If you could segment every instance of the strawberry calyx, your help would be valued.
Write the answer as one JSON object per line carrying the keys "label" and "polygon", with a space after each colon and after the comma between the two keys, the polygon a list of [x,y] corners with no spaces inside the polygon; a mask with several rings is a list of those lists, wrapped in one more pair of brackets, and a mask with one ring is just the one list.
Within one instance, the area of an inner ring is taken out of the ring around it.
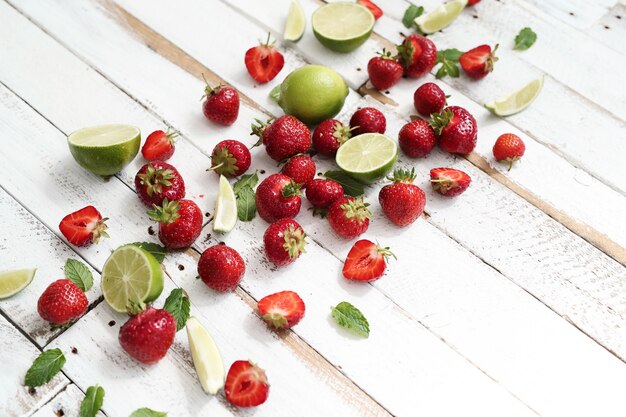
{"label": "strawberry calyx", "polygon": [[202,77],[205,82],[205,87],[204,94],[201,98],[201,100],[210,98],[213,95],[218,93],[223,86],[223,85],[220,84],[215,87],[211,87],[204,74],[202,74]]}
{"label": "strawberry calyx", "polygon": [[406,169],[396,169],[393,173],[393,175],[387,177],[388,180],[397,183],[405,183],[409,184],[413,183],[416,177],[415,170],[413,167],[411,170]]}
{"label": "strawberry calyx", "polygon": [[401,44],[396,46],[397,54],[394,58],[400,62],[404,68],[410,67],[413,63],[413,59],[415,52],[415,48],[413,43],[409,38],[405,38]]}
{"label": "strawberry calyx", "polygon": [[444,195],[451,189],[458,187],[458,182],[448,177],[443,177],[436,179],[431,179],[430,181],[434,190],[441,191]]}
{"label": "strawberry calyx", "polygon": [[264,44],[262,40],[259,40],[260,46],[263,47],[270,48],[274,48],[275,40],[273,41],[271,41],[271,32],[268,32],[267,38]]}
{"label": "strawberry calyx", "polygon": [[129,300],[129,304],[127,306],[127,311],[129,315],[134,316],[146,310],[147,306],[144,302],[139,302],[131,300]]}
{"label": "strawberry calyx", "polygon": [[172,146],[175,144],[175,137],[176,139],[179,135],[180,137],[180,132],[176,130],[170,130],[170,128],[168,128],[166,132],[166,137],[169,142]]}
{"label": "strawberry calyx", "polygon": [[351,138],[352,134],[352,130],[356,129],[360,126],[348,127],[350,126],[344,126],[341,122],[337,122],[334,127],[334,131],[332,135],[338,142],[341,147],[344,143]]}
{"label": "strawberry calyx", "polygon": [[109,238],[109,234],[105,231],[108,227],[109,226],[105,223],[108,219],[109,218],[105,218],[98,220],[93,227],[92,232],[91,230],[92,236],[92,242],[96,244],[99,242],[100,237]]}
{"label": "strawberry calyx", "polygon": [[494,54],[497,50],[500,44],[496,44],[492,51],[488,56],[485,62],[485,64],[484,71],[488,73],[493,71],[495,62],[497,62],[499,58]]}
{"label": "strawberry calyx", "polygon": [[255,123],[251,123],[251,136],[255,135],[259,137],[259,140],[252,146],[255,147],[261,145],[263,142],[263,134],[265,130],[271,123],[273,119],[271,116],[265,123],[259,119],[255,119]]}
{"label": "strawberry calyx", "polygon": [[519,156],[514,156],[512,157],[508,157],[503,160],[503,161],[508,162],[508,171],[510,171],[511,170],[514,163],[515,162],[521,159],[521,157]]}
{"label": "strawberry calyx", "polygon": [[176,221],[181,216],[178,212],[180,208],[179,201],[168,201],[167,198],[163,200],[162,206],[160,206],[153,204],[154,210],[148,210],[147,213],[153,221],[156,221],[160,223],[172,223]]}
{"label": "strawberry calyx", "polygon": [[369,203],[364,202],[362,198],[359,197],[352,200],[349,200],[345,203],[340,206],[342,210],[344,210],[345,217],[348,219],[354,218],[360,221],[364,221],[366,219],[370,219],[372,215],[369,209],[368,210]]}
{"label": "strawberry calyx", "polygon": [[283,232],[285,244],[284,242],[283,247],[288,253],[289,257],[293,259],[298,258],[301,253],[306,253],[305,246],[309,243],[305,240],[306,234],[301,228],[294,228],[293,224],[291,224],[288,229]]}
{"label": "strawberry calyx", "polygon": [[149,164],[145,173],[138,175],[142,185],[146,186],[146,191],[149,196],[151,196],[155,193],[160,193],[163,191],[163,187],[167,187],[171,186],[171,179],[174,179],[174,173],[171,169],[156,168],[151,164]]}
{"label": "strawberry calyx", "polygon": [[387,51],[384,47],[383,50],[376,53],[382,59],[395,61],[396,60],[396,56],[393,56],[390,51]]}
{"label": "strawberry calyx", "polygon": [[234,176],[238,168],[237,164],[238,160],[231,154],[226,146],[216,148],[214,152],[211,156],[212,163],[212,167],[207,170],[210,171],[215,171],[217,174],[229,176]]}
{"label": "strawberry calyx", "polygon": [[262,316],[263,320],[271,326],[276,330],[284,328],[288,326],[288,320],[282,315],[278,313],[268,313]]}
{"label": "strawberry calyx", "polygon": [[454,113],[449,109],[445,109],[438,113],[433,113],[429,122],[430,125],[434,130],[437,135],[440,135],[444,128],[450,123],[454,116]]}
{"label": "strawberry calyx", "polygon": [[392,257],[396,260],[397,260],[397,258],[395,254],[390,250],[390,247],[383,247],[379,244],[377,242],[376,249],[378,254],[382,255],[385,259],[387,262],[391,256]]}
{"label": "strawberry calyx", "polygon": [[297,196],[301,196],[302,194],[300,190],[301,186],[301,185],[295,182],[291,179],[289,183],[283,187],[282,191],[281,192],[282,197],[287,198]]}

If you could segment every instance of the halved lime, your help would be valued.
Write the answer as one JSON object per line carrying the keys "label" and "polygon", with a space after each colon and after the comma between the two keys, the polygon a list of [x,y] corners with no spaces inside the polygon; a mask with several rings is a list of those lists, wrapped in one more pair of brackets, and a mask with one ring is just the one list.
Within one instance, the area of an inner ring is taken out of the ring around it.
{"label": "halved lime", "polygon": [[469,0],[453,0],[441,5],[430,12],[415,18],[414,22],[422,33],[429,34],[439,31],[452,23],[460,14],[466,6]]}
{"label": "halved lime", "polygon": [[336,154],[336,163],[341,169],[357,180],[366,183],[372,183],[386,176],[391,170],[397,159],[398,149],[396,143],[390,137],[377,133],[366,133],[354,137],[343,144],[338,150]]}
{"label": "halved lime", "polygon": [[163,276],[161,268],[154,256],[147,251],[131,244],[119,247],[110,255],[103,267],[101,277],[101,286],[104,297],[107,302],[116,312],[127,312],[131,303],[146,303],[156,300],[163,290]]}
{"label": "halved lime", "polygon": [[209,394],[215,395],[224,385],[225,375],[225,371],[222,359],[219,351],[214,341],[204,326],[194,317],[190,317],[186,324],[188,338],[193,361],[199,380],[204,391]]}
{"label": "halved lime", "polygon": [[137,154],[140,146],[141,138],[140,130],[134,126],[119,124],[111,124],[84,128],[70,134],[67,138],[71,154],[80,166],[97,175],[108,176],[113,175],[120,171],[132,161]]}
{"label": "halved lime", "polygon": [[539,94],[543,85],[544,77],[542,76],[527,84],[523,87],[506,96],[497,99],[485,104],[485,107],[497,115],[502,116],[508,116],[520,112],[530,105],[536,98]]}
{"label": "halved lime", "polygon": [[237,219],[237,206],[235,194],[227,178],[220,174],[218,194],[216,204],[215,213],[215,217],[213,221],[213,229],[214,231],[223,233],[231,231],[235,226]]}
{"label": "halved lime", "polygon": [[297,0],[292,0],[288,14],[284,31],[284,40],[289,41],[296,42],[303,36],[306,24],[306,19],[303,10],[301,6]]}
{"label": "halved lime", "polygon": [[28,286],[31,283],[37,269],[19,269],[21,270],[4,271],[0,273],[0,299],[8,298],[18,293]]}
{"label": "halved lime", "polygon": [[374,27],[375,19],[372,13],[365,6],[352,2],[337,2],[323,5],[314,12],[311,20],[313,31],[316,37],[322,45],[336,52],[350,52],[356,49],[364,43],[370,36]]}

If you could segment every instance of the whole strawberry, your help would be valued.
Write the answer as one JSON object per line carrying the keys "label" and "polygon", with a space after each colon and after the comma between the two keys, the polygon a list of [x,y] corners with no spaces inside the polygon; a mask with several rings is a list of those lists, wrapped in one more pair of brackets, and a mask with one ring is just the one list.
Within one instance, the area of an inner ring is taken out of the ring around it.
{"label": "whole strawberry", "polygon": [[465,72],[470,78],[477,79],[481,79],[493,71],[495,62],[499,59],[495,55],[496,50],[498,49],[498,45],[496,45],[492,52],[490,45],[481,45],[462,54],[459,58],[459,63]]}
{"label": "whole strawberry", "polygon": [[291,157],[285,164],[281,170],[281,173],[290,177],[293,181],[299,185],[301,189],[305,189],[310,181],[313,179],[316,173],[316,165],[310,155],[304,154]]}
{"label": "whole strawberry", "polygon": [[171,201],[176,201],[185,197],[185,184],[183,179],[179,172],[170,164],[160,161],[153,161],[144,165],[138,172],[135,177],[135,188],[140,199],[147,207],[151,207],[155,204],[160,206],[165,198]]}
{"label": "whole strawberry", "polygon": [[368,229],[371,213],[368,208],[369,204],[364,202],[362,198],[357,198],[345,196],[333,202],[329,207],[327,216],[330,225],[337,235],[346,239],[351,239],[357,237],[362,234]]}
{"label": "whole strawberry", "polygon": [[367,68],[369,77],[372,84],[377,90],[384,90],[388,89],[397,83],[401,78],[403,74],[403,67],[390,52],[384,49],[378,56],[369,60]]}
{"label": "whole strawberry", "polygon": [[301,226],[295,221],[286,217],[271,224],[266,231],[263,238],[265,254],[270,261],[278,266],[285,266],[295,261],[301,254],[305,252],[304,248],[307,243],[305,239],[306,235]]}
{"label": "whole strawberry", "polygon": [[432,115],[430,124],[433,128],[438,137],[439,145],[441,149],[447,152],[459,154],[467,154],[473,151],[476,145],[477,137],[477,125],[475,119],[466,109],[456,106],[451,106],[444,109],[441,113]]}
{"label": "whole strawberry", "polygon": [[93,206],[87,206],[83,208],[67,215],[62,219],[59,225],[60,230],[69,243],[78,246],[85,246],[94,243],[98,243],[100,236],[109,237],[106,231],[107,227],[105,222],[108,218],[103,218],[99,211]]}
{"label": "whole strawberry", "polygon": [[267,154],[276,161],[280,162],[294,155],[308,152],[311,146],[311,133],[308,127],[294,116],[288,115],[284,115],[266,124],[257,119],[257,124],[252,126],[252,133],[260,137],[259,142],[264,144]]}
{"label": "whole strawberry", "polygon": [[164,309],[156,309],[150,306],[143,311],[129,318],[127,322],[120,327],[118,339],[121,346],[130,356],[139,362],[145,364],[152,364],[157,362],[164,357],[172,344],[177,330],[176,321],[172,314],[168,311]]}
{"label": "whole strawberry", "polygon": [[512,167],[514,162],[520,159],[525,154],[525,145],[521,138],[514,134],[506,133],[498,137],[493,148],[493,154],[496,160],[508,162],[509,166],[509,171]]}
{"label": "whole strawberry", "polygon": [[201,210],[193,201],[189,200],[170,201],[164,199],[162,206],[154,205],[154,209],[147,211],[152,220],[159,222],[159,239],[167,249],[177,249],[190,247],[200,234],[202,229],[203,217]]}
{"label": "whole strawberry", "polygon": [[258,303],[258,308],[262,319],[275,330],[292,327],[299,323],[304,316],[305,312],[305,304],[298,294],[292,291],[281,291],[262,298]]}
{"label": "whole strawberry", "polygon": [[330,119],[322,122],[316,127],[313,133],[313,146],[320,156],[334,157],[339,147],[349,139],[352,135],[349,127],[343,125],[340,121],[334,119]]}
{"label": "whole strawberry", "polygon": [[379,193],[379,202],[385,214],[391,222],[402,227],[406,226],[414,222],[423,212],[426,201],[425,193],[417,186],[413,184],[416,176],[414,169],[408,170],[399,169],[388,179],[394,183],[384,186]]}
{"label": "whole strawberry", "polygon": [[471,182],[471,177],[463,171],[451,168],[435,168],[430,170],[431,183],[434,190],[440,194],[445,196],[452,197],[459,195],[465,191],[469,186]]}
{"label": "whole strawberry", "polygon": [[200,277],[205,284],[212,289],[219,292],[231,291],[235,289],[245,274],[245,262],[239,253],[234,249],[225,245],[216,245],[206,249],[202,254],[199,261],[197,270]]}
{"label": "whole strawberry", "polygon": [[406,155],[412,158],[420,158],[426,156],[432,150],[436,143],[436,138],[434,130],[429,124],[429,123],[421,119],[416,119],[404,125],[399,132],[399,146]]}
{"label": "whole strawberry", "polygon": [[354,136],[366,133],[385,133],[386,127],[386,119],[383,113],[372,107],[364,107],[356,111],[350,119],[350,126],[352,133]]}
{"label": "whole strawberry", "polygon": [[86,311],[88,304],[87,298],[83,290],[71,281],[67,279],[59,279],[49,285],[39,298],[37,307],[39,315],[54,326],[64,326],[81,317]]}
{"label": "whole strawberry", "polygon": [[247,71],[254,80],[260,83],[266,83],[274,79],[284,66],[284,57],[274,46],[273,42],[270,42],[270,33],[268,33],[268,37],[266,43],[248,49],[245,55],[245,63]]}
{"label": "whole strawberry", "polygon": [[481,1],[479,0],[468,0],[468,6],[472,6],[478,3],[479,2]]}
{"label": "whole strawberry", "polygon": [[206,84],[205,91],[205,99],[202,106],[205,117],[209,120],[217,124],[228,126],[232,125],[236,120],[238,116],[240,104],[240,100],[238,92],[234,88],[223,86],[212,88],[205,79]]}
{"label": "whole strawberry", "polygon": [[215,146],[211,155],[211,169],[219,175],[223,175],[227,177],[234,177],[244,174],[250,166],[251,162],[251,155],[249,149],[242,143],[236,140],[223,140]]}
{"label": "whole strawberry", "polygon": [[429,117],[434,113],[440,113],[446,104],[446,96],[442,89],[437,84],[429,82],[418,87],[414,93],[414,107],[419,114],[425,117]]}
{"label": "whole strawberry", "polygon": [[175,150],[175,139],[178,135],[178,132],[170,132],[169,130],[166,132],[158,130],[151,133],[147,138],[141,150],[144,158],[149,161],[154,161],[156,160],[165,161],[171,157]]}
{"label": "whole strawberry", "polygon": [[404,74],[410,78],[419,78],[429,73],[435,65],[437,57],[437,49],[434,43],[429,39],[421,35],[414,34],[405,38],[402,44],[397,46],[399,59],[404,69]]}
{"label": "whole strawberry", "polygon": [[308,185],[306,192],[306,197],[312,205],[316,208],[324,209],[329,207],[334,201],[344,196],[344,191],[341,185],[333,180],[325,179],[313,179]]}
{"label": "whole strawberry", "polygon": [[239,407],[253,407],[263,404],[268,398],[270,386],[265,371],[255,364],[249,361],[238,360],[233,363],[230,368],[227,375],[224,387],[224,393],[227,400],[232,404]]}
{"label": "whole strawberry", "polygon": [[273,174],[263,180],[257,188],[255,197],[257,210],[261,218],[270,223],[272,223],[283,218],[293,218],[299,213],[301,205],[300,188],[291,178],[283,174]]}

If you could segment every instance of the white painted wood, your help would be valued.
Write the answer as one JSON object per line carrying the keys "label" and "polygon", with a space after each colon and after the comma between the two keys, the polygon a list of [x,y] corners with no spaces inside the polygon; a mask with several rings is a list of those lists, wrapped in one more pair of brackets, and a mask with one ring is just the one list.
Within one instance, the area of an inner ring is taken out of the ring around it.
{"label": "white painted wood", "polygon": [[611,9],[586,32],[595,39],[625,55],[626,55],[626,43],[622,40],[626,39],[626,4],[617,4]]}
{"label": "white painted wood", "polygon": [[533,0],[522,0],[534,6],[543,12],[576,28],[583,29],[589,28],[617,3],[617,0],[597,0],[592,2],[581,0],[549,0],[545,1]]}
{"label": "white painted wood", "polygon": [[[41,408],[31,415],[34,417],[40,417],[79,416],[80,404],[84,398],[84,394],[75,384],[69,384],[67,387]],[[97,417],[104,417],[103,412],[98,412]],[[105,401],[109,401],[105,391]]]}

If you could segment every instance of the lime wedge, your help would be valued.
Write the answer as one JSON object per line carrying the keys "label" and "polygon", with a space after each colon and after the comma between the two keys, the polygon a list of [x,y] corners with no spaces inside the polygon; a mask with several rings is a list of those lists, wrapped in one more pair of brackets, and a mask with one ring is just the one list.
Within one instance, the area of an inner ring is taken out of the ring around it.
{"label": "lime wedge", "polygon": [[353,51],[363,44],[371,35],[375,21],[373,14],[366,7],[356,3],[342,2],[324,4],[313,13],[311,22],[314,34],[321,44],[334,51],[344,53]]}
{"label": "lime wedge", "polygon": [[297,42],[303,35],[305,30],[306,23],[306,19],[303,10],[301,6],[297,0],[292,0],[288,14],[284,31],[284,39],[287,41]]}
{"label": "lime wedge", "polygon": [[140,132],[138,128],[128,125],[115,124],[90,127],[73,132],[68,137],[68,142],[71,153],[78,164],[87,170],[97,175],[110,176],[120,171],[132,161],[138,152],[141,140]]}
{"label": "lime wedge", "polygon": [[109,257],[103,267],[101,277],[101,286],[104,297],[107,302],[116,312],[127,312],[130,303],[145,303],[153,301],[160,295],[163,289],[163,277],[160,265],[153,255],[143,249],[131,244],[122,246],[115,250]]}
{"label": "lime wedge", "polygon": [[233,189],[225,176],[220,175],[219,187],[215,211],[215,217],[213,221],[213,231],[224,233],[231,231],[235,226],[237,219],[237,209],[236,198]]}
{"label": "lime wedge", "polygon": [[36,271],[36,269],[23,269],[19,270],[5,271],[0,272],[0,299],[8,298],[18,293],[28,286],[32,281]]}
{"label": "lime wedge", "polygon": [[485,104],[485,107],[495,114],[501,116],[508,116],[520,112],[530,105],[536,98],[539,94],[543,85],[544,77],[542,76],[527,84],[523,87],[506,96],[497,99]]}
{"label": "lime wedge", "polygon": [[195,317],[190,317],[186,324],[188,338],[193,361],[199,380],[204,391],[209,394],[214,395],[224,386],[225,375],[225,371],[222,359],[219,351],[214,341],[209,333]]}
{"label": "lime wedge", "polygon": [[382,134],[376,133],[366,133],[354,137],[343,144],[338,150],[336,154],[336,163],[340,168],[355,179],[365,183],[371,183],[386,176],[391,170],[397,159],[398,150],[395,142],[390,138]]}
{"label": "lime wedge", "polygon": [[436,32],[450,25],[460,14],[466,6],[468,2],[467,0],[453,0],[441,5],[430,12],[417,17],[414,22],[422,33],[429,34]]}

